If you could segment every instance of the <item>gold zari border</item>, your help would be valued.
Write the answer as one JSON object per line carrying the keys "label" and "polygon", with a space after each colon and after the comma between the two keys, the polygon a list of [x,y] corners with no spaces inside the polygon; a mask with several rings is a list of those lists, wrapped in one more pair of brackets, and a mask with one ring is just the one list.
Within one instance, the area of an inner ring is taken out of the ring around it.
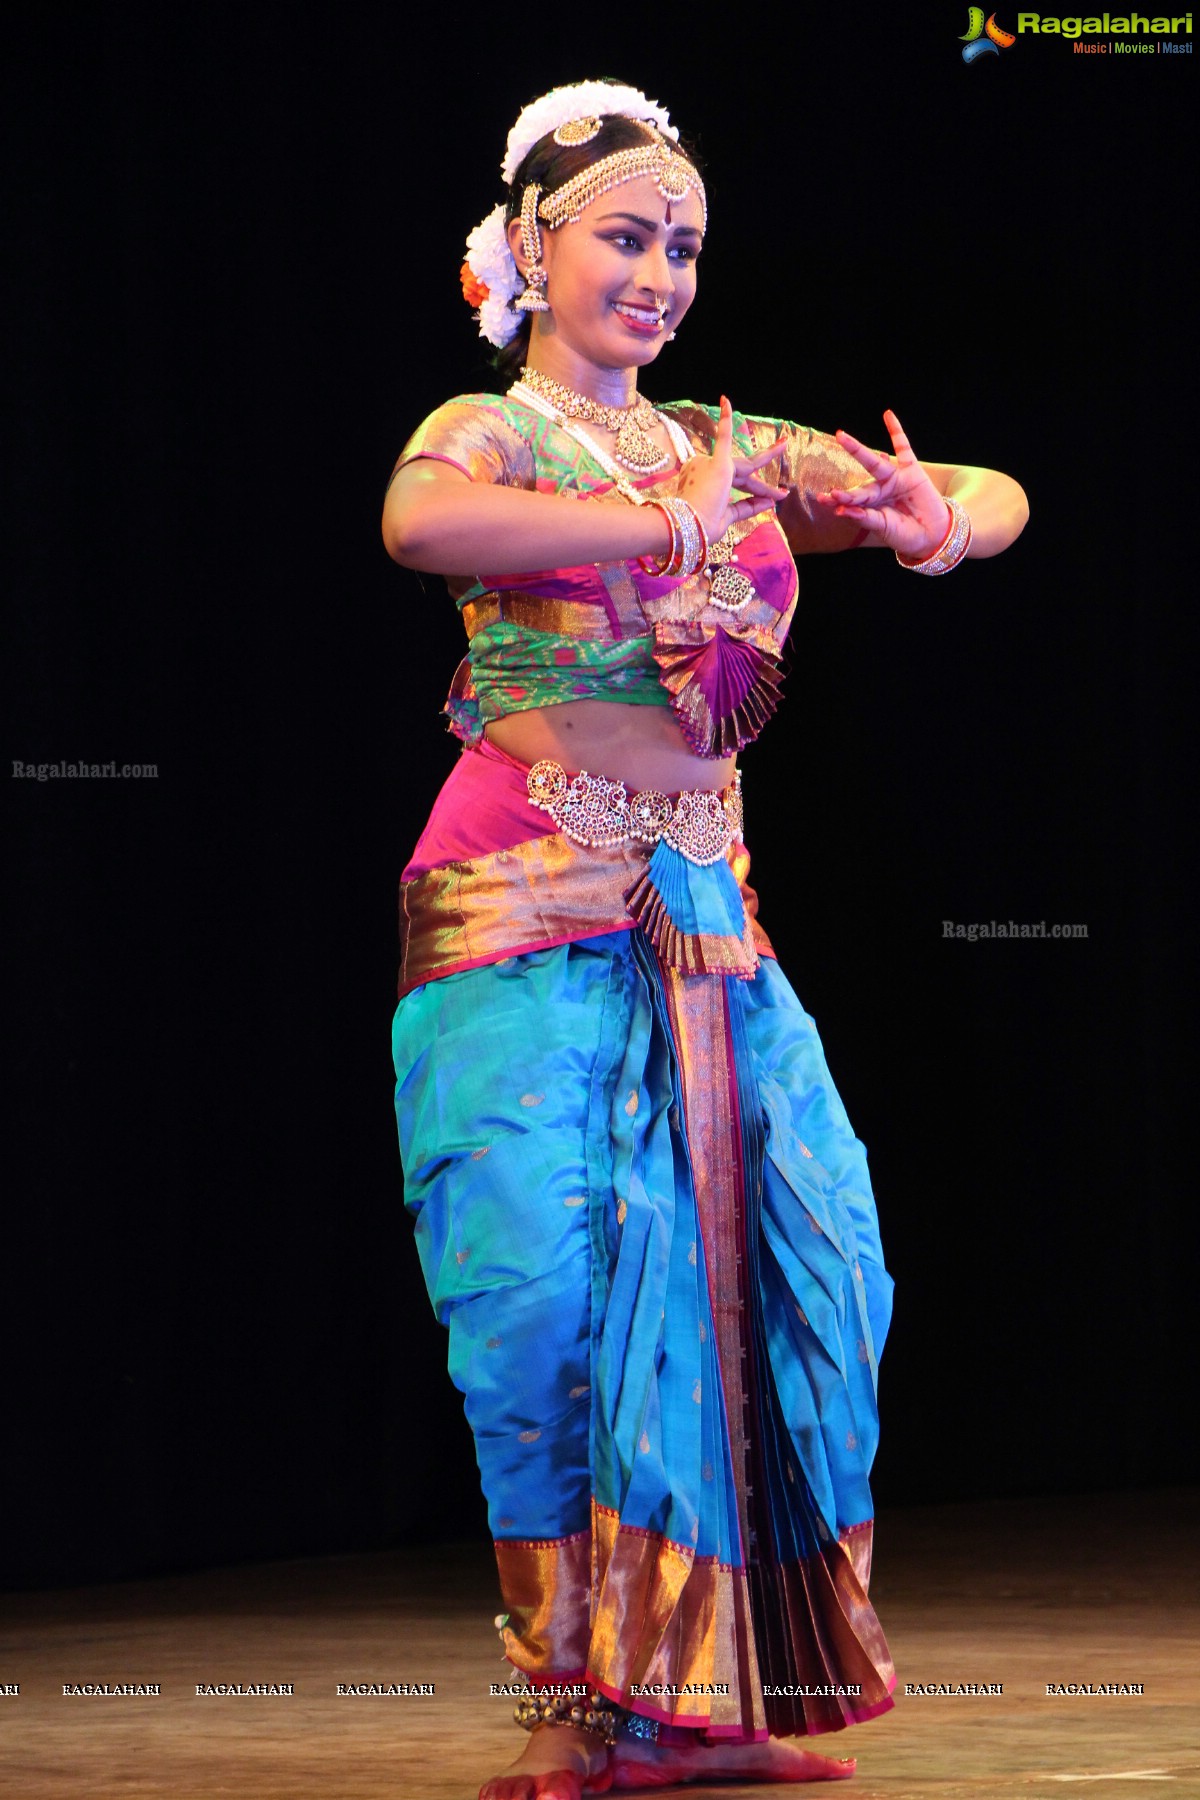
{"label": "gold zari border", "polygon": [[[399,995],[437,977],[496,961],[513,954],[634,926],[625,898],[645,872],[652,847],[635,842],[583,848],[557,832],[476,858],[442,865],[402,884],[400,892],[401,956]],[[757,921],[757,896],[748,883],[750,855],[740,842],[732,844],[726,857],[741,889],[753,945],[759,954],[773,955],[769,939]],[[710,947],[715,961],[719,946]]]}
{"label": "gold zari border", "polygon": [[[507,1623],[502,1633],[508,1659],[534,1684],[583,1678],[635,1712],[703,1730],[715,1738],[822,1733],[888,1709],[895,1678],[891,1656],[859,1575],[871,1558],[871,1522],[851,1527],[821,1554],[781,1567],[774,1574],[780,1611],[788,1616],[794,1649],[786,1672],[773,1670],[761,1680],[756,1661],[744,1661],[744,1645],[754,1643],[747,1574],[649,1531],[622,1528],[615,1512],[592,1502],[592,1530],[557,1540],[496,1541],[495,1548]],[[762,1696],[766,1686],[861,1688],[858,1696],[817,1693]],[[630,1692],[634,1684],[664,1691],[640,1696]]]}
{"label": "gold zari border", "polygon": [[653,636],[637,606],[636,593],[631,590],[632,605],[627,605],[619,622],[625,628],[618,637],[603,606],[586,602],[512,594],[489,593],[463,605],[461,612],[468,642],[485,628],[502,621],[525,630],[570,637],[586,641],[609,643],[639,639],[653,643]]}

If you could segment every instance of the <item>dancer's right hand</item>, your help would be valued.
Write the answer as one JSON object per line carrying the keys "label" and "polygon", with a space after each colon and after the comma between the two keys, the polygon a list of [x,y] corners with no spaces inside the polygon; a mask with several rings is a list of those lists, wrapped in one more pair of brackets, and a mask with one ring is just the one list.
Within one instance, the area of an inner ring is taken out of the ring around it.
{"label": "dancer's right hand", "polygon": [[711,455],[694,455],[683,467],[678,492],[697,512],[712,543],[733,524],[773,509],[786,495],[787,490],[764,481],[757,472],[780,453],[787,440],[781,438],[749,459],[735,454],[733,447],[733,411],[729,400],[722,395],[716,435]]}

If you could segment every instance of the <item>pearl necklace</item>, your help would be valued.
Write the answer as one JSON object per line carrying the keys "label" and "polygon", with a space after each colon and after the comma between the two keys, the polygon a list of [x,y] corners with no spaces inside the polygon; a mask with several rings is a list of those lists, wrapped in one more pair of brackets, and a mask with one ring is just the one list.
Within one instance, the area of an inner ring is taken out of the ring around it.
{"label": "pearl necklace", "polygon": [[645,397],[637,396],[631,406],[621,407],[605,405],[569,388],[538,370],[524,368],[521,373],[522,384],[545,399],[566,417],[582,419],[617,433],[613,456],[621,466],[635,473],[650,474],[666,468],[671,460],[670,454],[660,449],[650,434],[661,420]]}

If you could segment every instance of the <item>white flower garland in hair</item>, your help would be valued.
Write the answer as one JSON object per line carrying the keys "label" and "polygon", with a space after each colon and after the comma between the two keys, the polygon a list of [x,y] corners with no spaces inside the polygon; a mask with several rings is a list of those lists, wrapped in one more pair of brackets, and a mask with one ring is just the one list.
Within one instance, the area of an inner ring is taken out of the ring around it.
{"label": "white flower garland in hair", "polygon": [[671,124],[668,111],[636,89],[595,80],[552,90],[524,108],[509,135],[502,170],[503,179],[510,187],[517,170],[527,154],[540,139],[563,124],[584,118],[617,115],[653,122],[663,134],[677,142],[679,133]]}
{"label": "white flower garland in hair", "polygon": [[[591,81],[553,90],[525,107],[509,135],[502,173],[509,187],[522,160],[540,139],[563,124],[585,118],[619,115],[653,123],[662,134],[677,142],[679,131],[671,125],[668,112],[633,87]],[[488,291],[474,316],[479,320],[479,335],[499,349],[507,345],[519,332],[523,320],[510,304],[525,287],[508,243],[504,204],[499,205],[468,235],[466,267]]]}
{"label": "white flower garland in hair", "polygon": [[498,204],[486,218],[472,230],[467,239],[467,264],[477,279],[486,285],[488,294],[479,307],[480,336],[499,348],[509,343],[521,327],[521,316],[511,309],[510,302],[522,291],[525,284],[517,268],[508,243],[504,204]]}

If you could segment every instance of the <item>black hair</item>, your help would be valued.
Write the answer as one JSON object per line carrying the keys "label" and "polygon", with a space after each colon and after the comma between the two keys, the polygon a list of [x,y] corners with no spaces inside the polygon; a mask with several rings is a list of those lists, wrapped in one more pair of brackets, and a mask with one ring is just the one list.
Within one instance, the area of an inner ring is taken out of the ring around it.
{"label": "black hair", "polygon": [[[638,147],[652,140],[646,126],[658,131],[651,119],[644,122],[621,115],[604,116],[598,134],[584,145],[560,146],[549,132],[532,147],[514,173],[506,205],[505,225],[519,217],[524,190],[533,181],[547,194],[555,192],[583,170],[615,152]],[[521,314],[521,327],[508,344],[495,349],[491,359],[505,386],[516,380],[526,360],[532,326],[531,314]],[[701,173],[697,155],[682,139],[674,146]]]}

